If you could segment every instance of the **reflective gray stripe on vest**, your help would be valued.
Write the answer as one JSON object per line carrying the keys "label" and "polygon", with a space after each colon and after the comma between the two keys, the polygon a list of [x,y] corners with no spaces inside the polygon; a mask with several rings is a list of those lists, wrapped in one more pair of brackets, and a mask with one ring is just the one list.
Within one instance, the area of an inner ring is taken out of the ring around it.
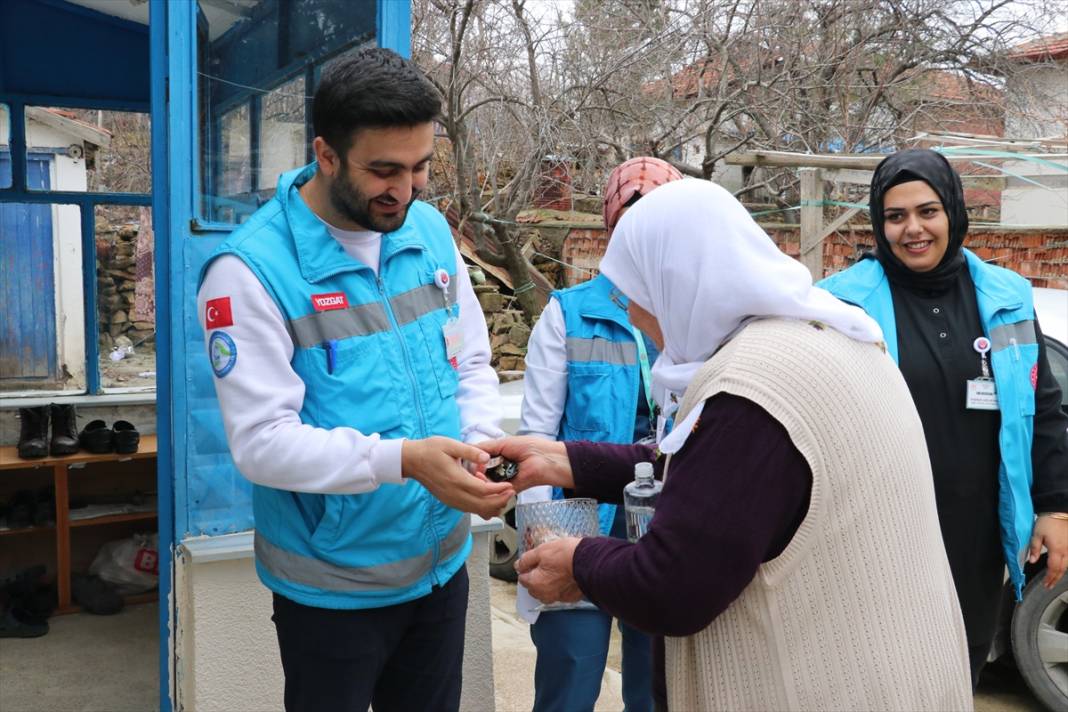
{"label": "reflective gray stripe on vest", "polygon": [[567,360],[573,362],[603,362],[612,364],[629,366],[637,364],[637,351],[635,343],[619,342],[603,339],[568,338],[566,344]]}
{"label": "reflective gray stripe on vest", "polygon": [[[367,567],[343,567],[281,549],[256,532],[254,546],[256,559],[271,575],[282,580],[333,592],[379,591],[405,588],[414,584],[429,573],[433,563],[432,552],[398,561]],[[470,517],[464,514],[458,523],[440,544],[439,560],[444,561],[455,555],[463,548],[470,530]]]}
{"label": "reflective gray stripe on vest", "polygon": [[372,334],[389,329],[389,320],[381,303],[368,303],[347,308],[314,313],[292,320],[286,325],[295,346],[309,348],[320,345],[325,341]]}
{"label": "reflective gray stripe on vest", "polygon": [[991,336],[992,352],[997,352],[1014,345],[1037,344],[1037,339],[1033,320],[1026,320],[1019,322],[1000,326],[991,330]]}
{"label": "reflective gray stripe on vest", "polygon": [[[442,290],[435,284],[431,283],[399,294],[391,298],[390,302],[396,318],[400,326],[409,323],[428,313],[445,307],[445,301]],[[457,292],[455,275],[450,275],[448,290],[449,295],[448,302],[450,306],[456,303],[456,296]]]}

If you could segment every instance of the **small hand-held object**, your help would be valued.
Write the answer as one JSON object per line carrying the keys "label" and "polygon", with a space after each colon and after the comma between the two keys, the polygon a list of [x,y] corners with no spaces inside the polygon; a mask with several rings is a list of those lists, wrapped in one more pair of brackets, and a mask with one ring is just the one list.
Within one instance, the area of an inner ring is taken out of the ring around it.
{"label": "small hand-held object", "polygon": [[495,482],[506,482],[512,480],[518,473],[519,468],[518,463],[504,458],[500,456],[492,457],[487,463],[485,473],[488,479]]}

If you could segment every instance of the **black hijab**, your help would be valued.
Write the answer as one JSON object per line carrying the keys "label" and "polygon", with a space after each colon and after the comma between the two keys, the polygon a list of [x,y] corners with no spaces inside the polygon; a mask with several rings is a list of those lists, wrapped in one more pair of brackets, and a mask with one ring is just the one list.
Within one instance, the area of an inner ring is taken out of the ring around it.
{"label": "black hijab", "polygon": [[[968,220],[960,177],[942,154],[926,149],[907,149],[889,156],[878,165],[872,178],[869,210],[876,243],[874,258],[879,260],[892,284],[923,291],[943,291],[951,286],[966,263],[961,249],[968,229]],[[948,245],[944,256],[935,268],[927,272],[917,272],[910,269],[892,252],[884,231],[883,201],[888,190],[897,185],[919,179],[929,185],[939,197],[948,217],[949,227]]]}

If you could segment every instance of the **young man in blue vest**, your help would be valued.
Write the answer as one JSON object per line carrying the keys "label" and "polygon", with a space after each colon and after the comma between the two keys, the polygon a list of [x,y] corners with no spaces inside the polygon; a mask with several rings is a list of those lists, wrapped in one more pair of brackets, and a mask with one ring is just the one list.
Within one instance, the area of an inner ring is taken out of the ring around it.
{"label": "young man in blue vest", "polygon": [[[629,323],[626,299],[607,278],[600,275],[586,282],[554,293],[533,331],[528,345],[520,433],[553,439],[630,443],[650,436],[657,422],[651,391],[650,363],[658,356],[654,345]],[[537,649],[534,712],[592,712],[600,692],[609,646],[611,616],[593,608],[539,612],[537,602],[520,586],[517,602],[520,616],[531,623],[531,636]],[[623,163],[611,173],[605,190],[604,221],[609,234],[628,207],[659,185],[682,177],[675,168],[660,159],[641,157]],[[626,712],[650,712],[653,708],[651,641],[648,636],[622,623],[623,702]],[[602,503],[599,508],[601,534],[626,538],[623,508]],[[543,500],[560,493],[551,493],[549,487],[535,487],[520,494],[519,503]]]}
{"label": "young man in blue vest", "polygon": [[366,49],[337,60],[324,71],[313,101],[315,163],[280,176],[276,195],[222,244],[204,266],[197,300],[225,429],[235,465],[253,484],[256,568],[261,581],[274,593],[274,615],[284,673],[286,710],[456,710],[459,704],[468,580],[464,564],[471,547],[468,511],[490,517],[500,511],[513,490],[470,474],[458,461],[485,462],[486,455],[468,443],[500,435],[497,386],[484,319],[446,222],[434,208],[415,199],[426,184],[440,97],[413,64],[385,49]]}

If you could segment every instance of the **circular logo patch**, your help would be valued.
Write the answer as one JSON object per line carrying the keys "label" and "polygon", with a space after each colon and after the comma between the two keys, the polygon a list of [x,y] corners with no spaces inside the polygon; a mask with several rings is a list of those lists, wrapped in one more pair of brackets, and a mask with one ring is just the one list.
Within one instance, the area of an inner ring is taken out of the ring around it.
{"label": "circular logo patch", "polygon": [[222,331],[215,331],[210,338],[208,347],[209,355],[214,373],[219,378],[226,376],[233,368],[236,362],[237,354],[236,344],[228,334]]}

